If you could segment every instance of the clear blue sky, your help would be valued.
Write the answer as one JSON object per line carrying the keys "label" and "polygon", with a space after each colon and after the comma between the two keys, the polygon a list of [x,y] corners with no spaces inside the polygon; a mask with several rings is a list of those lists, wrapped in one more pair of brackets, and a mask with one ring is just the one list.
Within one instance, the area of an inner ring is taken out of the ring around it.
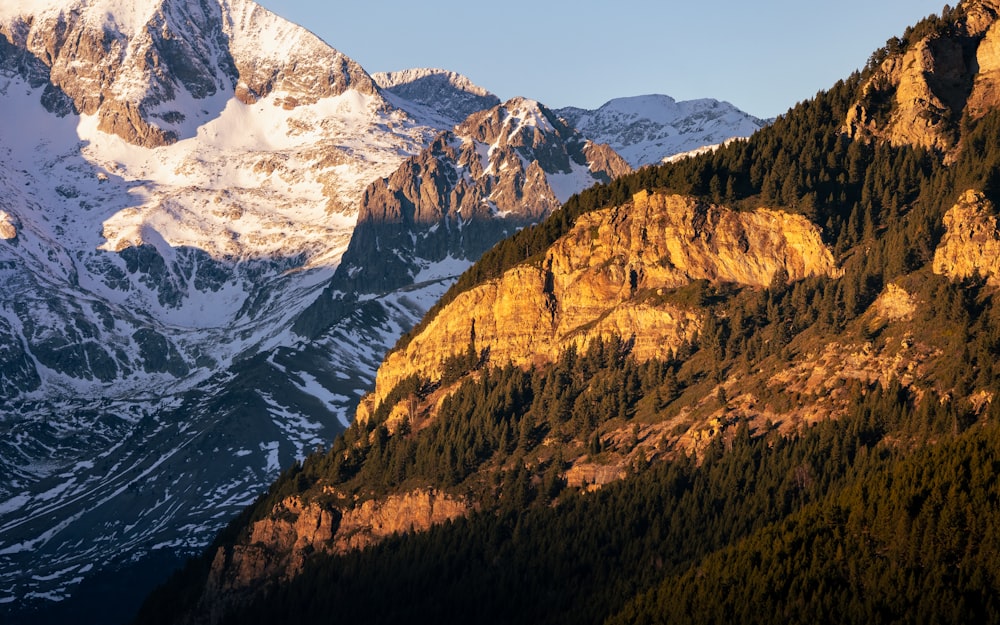
{"label": "clear blue sky", "polygon": [[508,0],[480,2],[475,0],[375,0],[343,2],[324,0],[257,0],[265,7],[313,32],[371,72],[435,66],[459,72],[505,99],[515,96],[532,97],[551,107],[574,106],[594,108],[615,97],[663,92],[679,100],[709,97],[728,101],[761,118],[777,115],[863,66],[872,52],[922,18],[942,10],[945,0],[761,0],[676,1],[672,0]]}

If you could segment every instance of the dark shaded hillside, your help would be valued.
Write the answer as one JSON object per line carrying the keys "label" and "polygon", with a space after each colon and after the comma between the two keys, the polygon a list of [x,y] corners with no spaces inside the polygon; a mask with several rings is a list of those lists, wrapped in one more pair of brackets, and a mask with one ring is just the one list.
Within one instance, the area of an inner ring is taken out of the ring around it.
{"label": "dark shaded hillside", "polygon": [[[957,438],[873,464],[846,488],[701,561],[697,568],[669,578],[631,603],[608,622],[613,624],[750,622],[993,623],[1000,621],[997,590],[1000,585],[1000,527],[997,523],[1000,434],[994,415],[989,424]],[[771,608],[762,614],[760,606]]]}
{"label": "dark shaded hillside", "polygon": [[[279,587],[222,621],[228,623],[304,623],[329,618],[385,623],[466,622],[598,623],[621,610],[618,622],[661,622],[662,614],[690,609],[691,623],[741,618],[758,623],[760,605],[788,605],[774,616],[780,622],[822,622],[836,615],[850,615],[845,622],[895,622],[917,606],[930,622],[961,622],[970,615],[989,615],[996,588],[996,548],[996,476],[1000,438],[994,416],[961,435],[944,434],[960,416],[947,406],[931,418],[915,412],[904,393],[874,391],[858,399],[850,417],[820,424],[792,438],[773,433],[752,436],[745,424],[736,428],[729,442],[716,441],[699,464],[685,455],[588,495],[565,493],[556,507],[545,505],[551,494],[529,486],[524,497],[501,498],[500,507],[423,533],[396,538],[363,552],[315,560],[293,583]],[[914,452],[888,443],[902,432],[921,430],[949,440]],[[896,586],[882,581],[907,579],[907,594],[895,598]],[[943,567],[931,577],[918,575],[925,565]],[[152,618],[162,607],[150,602],[142,619]],[[626,606],[626,599],[651,588],[651,592]],[[770,567],[768,557],[783,560]],[[773,554],[773,545],[787,545]]]}

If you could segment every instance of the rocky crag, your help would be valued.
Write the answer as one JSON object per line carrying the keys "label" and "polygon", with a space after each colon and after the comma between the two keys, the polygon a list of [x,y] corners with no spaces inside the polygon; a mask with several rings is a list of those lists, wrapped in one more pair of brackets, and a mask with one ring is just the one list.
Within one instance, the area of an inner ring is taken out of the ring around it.
{"label": "rocky crag", "polygon": [[961,8],[922,24],[919,31],[909,30],[904,40],[892,39],[878,67],[864,87],[860,99],[847,117],[846,130],[853,137],[879,138],[895,145],[917,145],[952,157],[960,147],[963,118],[975,122],[998,104],[997,83],[1000,73],[1000,28],[996,20],[1000,5],[988,1],[965,3]]}

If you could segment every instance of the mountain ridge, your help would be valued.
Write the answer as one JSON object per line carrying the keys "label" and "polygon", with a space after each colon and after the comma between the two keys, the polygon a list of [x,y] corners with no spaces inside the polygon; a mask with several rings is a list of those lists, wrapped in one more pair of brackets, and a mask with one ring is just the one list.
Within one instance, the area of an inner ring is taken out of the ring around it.
{"label": "mountain ridge", "polygon": [[[420,107],[433,109],[439,115],[444,111],[442,126],[446,129],[457,125],[474,113],[500,104],[499,98],[463,75],[443,69],[429,68],[415,68],[392,72],[380,72],[372,75],[373,80],[385,91],[397,96]],[[415,106],[411,113],[419,115]]]}
{"label": "mountain ridge", "polygon": [[666,156],[717,144],[734,137],[746,137],[766,125],[765,121],[744,113],[729,103],[711,99],[701,99],[678,102],[671,96],[652,94],[610,100],[594,111],[572,107],[557,109],[556,113],[594,142],[608,144],[625,158],[633,168],[661,162]]}
{"label": "mountain ridge", "polygon": [[[483,256],[387,358],[379,385],[347,432],[328,449],[293,467],[174,587],[150,598],[142,615],[173,609],[161,622],[194,622],[211,614],[268,622],[295,613],[302,623],[335,609],[340,615],[402,623],[418,612],[446,622],[651,622],[697,604],[692,622],[714,622],[732,613],[809,622],[830,618],[834,596],[850,603],[849,621],[942,619],[957,622],[992,615],[996,565],[974,554],[996,549],[999,523],[989,504],[996,464],[994,330],[998,312],[991,262],[976,263],[993,252],[1000,110],[964,124],[948,116],[939,120],[955,139],[945,146],[844,132],[873,80],[915,50],[988,44],[980,16],[996,19],[995,2],[969,2],[909,29],[903,46],[890,43],[867,68],[794,108],[752,137],[668,165],[645,169],[579,194],[539,225],[524,229]],[[457,520],[434,520],[362,550],[336,554],[334,524],[295,578],[241,577],[232,566],[248,548],[279,564],[291,553],[274,542],[248,540],[269,523],[295,524],[284,512],[297,505],[350,514],[435,489],[463,502],[469,512]],[[665,317],[696,316],[688,332],[669,341],[662,326],[630,317],[619,326],[604,307],[610,295]],[[783,252],[763,263],[759,252],[783,236],[809,246],[823,271],[809,272]],[[578,309],[582,315],[556,349],[535,345],[538,328]],[[918,126],[908,96],[877,111],[878,117]],[[963,67],[948,65],[923,78],[937,85],[962,78]],[[945,491],[957,494],[943,534],[934,526]],[[738,565],[750,591],[718,592]],[[501,286],[511,291],[503,306],[484,296],[482,307],[465,303]],[[213,595],[219,580],[228,580],[243,593]],[[943,482],[890,479],[888,475],[937,475]],[[781,582],[760,567],[761,560],[782,567]],[[971,515],[958,512],[971,501],[982,502]],[[497,338],[500,324],[520,335]],[[457,571],[454,581],[430,571]]]}

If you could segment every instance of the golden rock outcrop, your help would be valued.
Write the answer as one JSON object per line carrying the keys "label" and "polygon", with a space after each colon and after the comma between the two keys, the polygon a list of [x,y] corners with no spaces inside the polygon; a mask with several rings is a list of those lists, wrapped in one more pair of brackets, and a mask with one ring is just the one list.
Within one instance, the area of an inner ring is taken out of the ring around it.
{"label": "golden rock outcrop", "polygon": [[903,53],[890,54],[863,87],[861,99],[849,110],[845,129],[851,137],[871,137],[887,141],[896,146],[909,145],[931,149],[953,159],[961,145],[961,120],[964,115],[975,121],[1000,104],[1000,25],[997,21],[1000,5],[992,0],[977,0],[965,3],[963,18],[956,21],[952,30],[939,30],[914,43]]}
{"label": "golden rock outcrop", "polygon": [[996,207],[980,192],[969,190],[964,193],[956,205],[945,214],[944,221],[946,232],[934,255],[933,272],[958,280],[981,275],[991,286],[1000,286],[1000,233],[998,229]]}
{"label": "golden rock outcrop", "polygon": [[991,22],[977,50],[976,57],[976,62],[978,69],[972,92],[968,100],[967,110],[972,119],[979,119],[1000,103],[1000,65],[1000,22]]}
{"label": "golden rock outcrop", "polygon": [[265,579],[288,579],[299,571],[307,555],[315,551],[330,551],[340,515],[336,511],[324,508],[315,503],[305,503],[296,497],[290,497],[278,503],[270,515],[252,524],[250,537],[246,542],[235,545],[229,550],[221,546],[215,555],[207,586],[210,595],[227,594],[249,588],[256,582]]}
{"label": "golden rock outcrop", "polygon": [[433,490],[418,490],[402,494],[389,496],[384,499],[366,501],[356,508],[346,511],[341,521],[335,543],[335,550],[342,552],[363,548],[393,534],[425,530],[431,527],[465,515],[469,508],[464,502]]}
{"label": "golden rock outcrop", "polygon": [[0,239],[5,240],[10,240],[15,239],[18,235],[18,221],[8,213],[6,211],[0,210]]}
{"label": "golden rock outcrop", "polygon": [[628,204],[583,214],[571,231],[554,244],[539,263],[516,266],[497,279],[486,282],[460,295],[429,323],[406,347],[388,355],[378,373],[375,392],[363,400],[357,416],[363,421],[398,382],[414,374],[437,380],[444,359],[465,352],[472,340],[477,351],[488,349],[491,362],[498,365],[509,362],[519,366],[551,361],[572,344],[583,348],[592,339],[614,335],[635,339],[633,354],[641,360],[668,356],[682,344],[693,339],[701,326],[701,312],[662,298],[664,292],[700,279],[763,287],[775,279],[794,280],[816,275],[839,276],[839,271],[816,226],[801,216],[763,208],[752,212],[737,212],[688,197],[641,192]]}
{"label": "golden rock outcrop", "polygon": [[464,502],[434,490],[417,490],[410,492],[390,495],[382,499],[363,502],[359,506],[342,511],[313,502],[305,502],[298,497],[290,497],[279,502],[268,516],[252,524],[249,537],[228,548],[220,546],[214,557],[207,582],[204,603],[218,608],[244,594],[254,594],[259,583],[292,579],[300,572],[307,558],[314,553],[343,553],[370,545],[396,533],[427,530],[432,526],[465,515],[469,508]]}
{"label": "golden rock outcrop", "polygon": [[[960,116],[964,104],[961,100],[961,86],[951,84],[969,73],[960,44],[950,39],[932,39],[919,42],[904,54],[887,60],[863,89],[862,101],[848,113],[847,128],[852,137],[871,136],[887,141],[893,145],[907,145],[918,146],[946,153],[952,150],[957,142],[957,127],[951,121]],[[877,102],[891,97],[891,112],[885,118],[876,110]],[[938,82],[933,85],[928,80],[932,75]],[[954,77],[952,81],[943,80],[949,76]]]}

